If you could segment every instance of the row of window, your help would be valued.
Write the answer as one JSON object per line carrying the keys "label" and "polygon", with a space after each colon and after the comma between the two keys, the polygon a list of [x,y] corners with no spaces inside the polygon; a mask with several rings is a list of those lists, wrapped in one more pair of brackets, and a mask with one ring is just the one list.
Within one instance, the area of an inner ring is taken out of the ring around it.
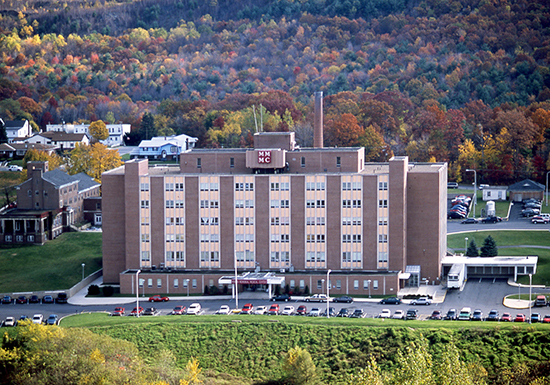
{"label": "row of window", "polygon": [[306,185],[306,190],[309,191],[316,191],[314,190],[320,191],[324,191],[325,189],[325,182],[307,182]]}
{"label": "row of window", "polygon": [[[342,243],[361,243],[361,234],[342,234]],[[306,242],[311,243],[325,243],[325,234],[306,234]],[[288,243],[290,240],[290,234],[271,234],[270,237],[271,242],[281,242]],[[219,234],[201,234],[200,238],[201,242],[219,242],[220,236]],[[254,242],[254,234],[235,234],[235,242]],[[166,234],[166,242],[184,242],[184,234]],[[379,243],[388,243],[388,234],[379,234]],[[150,234],[141,234],[141,242],[150,242]]]}
{"label": "row of window", "polygon": [[361,235],[359,234],[343,234],[342,237],[342,242],[345,243],[361,243]]}
{"label": "row of window", "polygon": [[254,183],[235,183],[235,191],[254,191]]}
{"label": "row of window", "polygon": [[182,200],[166,200],[166,208],[184,208],[184,201]]}
{"label": "row of window", "polygon": [[271,184],[271,191],[289,191],[289,186],[290,186],[289,182],[274,182],[272,183]]}
{"label": "row of window", "polygon": [[284,200],[271,200],[270,203],[270,207],[273,208],[289,208],[290,206],[290,201],[288,200]]}
{"label": "row of window", "polygon": [[[184,191],[184,183],[166,183],[165,187],[166,191]],[[141,190],[144,191],[148,191],[148,184],[147,186],[147,190]],[[143,184],[142,185],[143,187]]]}
{"label": "row of window", "polygon": [[306,208],[325,208],[325,200],[306,200]]}
{"label": "row of window", "polygon": [[350,191],[354,190],[356,191],[361,190],[362,186],[362,183],[360,182],[342,182],[342,190],[345,191]]}
{"label": "row of window", "polygon": [[254,225],[254,218],[252,217],[236,217],[235,220],[235,225]]}
{"label": "row of window", "polygon": [[[363,290],[369,290],[369,287],[372,282],[372,289],[374,290],[378,290],[379,286],[378,284],[378,280],[363,280]],[[321,279],[317,281],[317,289],[321,290],[325,288],[323,286],[324,282],[325,281]],[[354,280],[353,282],[353,286],[354,290],[359,290],[359,284],[360,280]],[[339,290],[340,288],[341,290],[341,280],[336,280],[336,283],[335,288]],[[332,288],[332,280],[329,280],[328,284],[330,288],[331,286]],[[291,280],[290,283],[290,288],[293,288],[293,281],[295,280]],[[301,280],[299,285],[302,285],[303,280]],[[302,286],[299,287],[302,288]]]}
{"label": "row of window", "polygon": [[200,208],[219,208],[219,201],[215,200],[210,201],[208,200],[201,200],[200,203]]}
{"label": "row of window", "polygon": [[342,203],[342,208],[361,208],[361,200],[343,200]]}
{"label": "row of window", "polygon": [[[270,200],[270,208],[290,208],[290,200],[286,200]],[[361,200],[342,200],[342,208],[361,208],[362,204]],[[254,208],[254,200],[235,200],[235,208]],[[325,208],[325,200],[306,200],[306,208]],[[219,208],[219,201],[215,200],[210,201],[206,200],[200,200],[200,208]],[[166,200],[166,208],[183,208],[184,204],[183,200]],[[388,199],[381,199],[379,202],[379,208],[388,208]],[[149,200],[142,200],[140,206],[142,209],[149,209]]]}

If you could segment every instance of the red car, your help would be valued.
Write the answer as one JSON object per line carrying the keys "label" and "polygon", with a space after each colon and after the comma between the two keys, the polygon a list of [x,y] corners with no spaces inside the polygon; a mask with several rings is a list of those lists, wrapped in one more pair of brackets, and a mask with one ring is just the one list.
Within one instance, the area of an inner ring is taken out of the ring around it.
{"label": "red car", "polygon": [[307,313],[307,307],[304,305],[300,305],[297,310],[296,313],[299,315],[306,315]]}
{"label": "red car", "polygon": [[550,315],[545,315],[542,321],[544,323],[550,323]]}
{"label": "red car", "polygon": [[521,314],[517,314],[514,320],[514,322],[526,322],[526,317],[525,315],[520,313]]}
{"label": "red car", "polygon": [[512,321],[511,314],[509,313],[503,313],[503,314],[500,320],[504,322],[510,322]]}
{"label": "red car", "polygon": [[272,304],[270,308],[269,309],[268,314],[271,315],[277,315],[279,314],[280,306],[277,304]]}
{"label": "red car", "polygon": [[253,309],[253,304],[248,303],[244,305],[240,313],[241,314],[251,314]]}
{"label": "red car", "polygon": [[169,301],[169,298],[167,297],[163,297],[159,295],[155,295],[149,298],[149,302],[164,302]]}
{"label": "red car", "polygon": [[176,306],[171,313],[173,315],[181,315],[186,314],[186,306],[185,306],[179,305],[181,306]]}
{"label": "red car", "polygon": [[139,307],[139,314],[137,309],[138,308],[134,307],[130,314],[130,316],[133,316],[142,315],[144,311],[143,307]]}
{"label": "red car", "polygon": [[116,307],[114,311],[111,313],[109,314],[112,316],[123,316],[125,313],[125,308],[121,307]]}

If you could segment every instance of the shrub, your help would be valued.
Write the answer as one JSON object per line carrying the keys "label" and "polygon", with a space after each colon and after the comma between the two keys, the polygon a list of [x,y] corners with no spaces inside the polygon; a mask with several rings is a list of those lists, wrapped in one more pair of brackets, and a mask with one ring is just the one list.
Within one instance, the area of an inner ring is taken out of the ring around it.
{"label": "shrub", "polygon": [[106,297],[111,297],[114,293],[115,290],[114,289],[112,286],[106,286],[104,287],[103,288],[103,295]]}
{"label": "shrub", "polygon": [[90,285],[88,289],[88,295],[99,295],[100,293],[100,289],[98,285]]}

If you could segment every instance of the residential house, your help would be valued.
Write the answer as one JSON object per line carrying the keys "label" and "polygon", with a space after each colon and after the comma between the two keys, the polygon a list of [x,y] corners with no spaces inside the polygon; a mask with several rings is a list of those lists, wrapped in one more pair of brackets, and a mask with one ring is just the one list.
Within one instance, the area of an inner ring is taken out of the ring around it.
{"label": "residential house", "polygon": [[144,140],[140,143],[137,151],[132,152],[131,156],[134,158],[143,158],[153,160],[170,160],[179,159],[179,155],[194,148],[198,139],[184,134],[180,134],[182,135],[174,136],[154,137],[149,140]]}
{"label": "residential house", "polygon": [[534,198],[542,201],[544,196],[545,186],[529,179],[524,180],[516,183],[508,187],[508,192],[510,201],[516,202],[520,202],[526,199]]}
{"label": "residential house", "polygon": [[[124,136],[131,131],[131,124],[120,124],[106,124],[106,127],[109,133],[109,137],[105,140],[100,141],[101,143],[111,147],[115,147],[124,145]],[[89,128],[90,124],[64,124],[46,124],[46,131],[48,132],[52,131],[59,132],[86,134],[90,140],[91,136],[89,133]]]}
{"label": "residential house", "polygon": [[27,143],[16,142],[7,144],[9,143],[0,144],[0,159],[12,159],[17,158],[22,159],[25,155],[28,150],[33,149],[45,152],[49,154],[53,153],[55,151],[55,147],[51,145],[38,143]]}
{"label": "residential house", "polygon": [[1,119],[3,123],[5,128],[8,139],[8,143],[11,143],[19,139],[30,137],[32,134],[32,128],[27,120],[4,121]]}
{"label": "residential house", "polygon": [[86,134],[80,133],[69,133],[53,131],[48,132],[43,132],[35,135],[25,140],[25,143],[39,143],[53,145],[59,152],[72,151],[75,147],[77,143],[84,145],[89,145],[90,141]]}

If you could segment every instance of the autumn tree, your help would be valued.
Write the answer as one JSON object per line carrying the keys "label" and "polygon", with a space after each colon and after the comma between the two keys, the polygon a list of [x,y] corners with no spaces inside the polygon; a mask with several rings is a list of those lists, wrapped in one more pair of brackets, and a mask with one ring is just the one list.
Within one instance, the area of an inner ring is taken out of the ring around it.
{"label": "autumn tree", "polygon": [[318,383],[318,378],[316,372],[316,368],[310,354],[306,349],[297,346],[289,350],[284,359],[282,368],[286,378],[287,383],[295,385],[305,385]]}
{"label": "autumn tree", "polygon": [[99,141],[107,139],[109,137],[109,133],[105,123],[101,120],[97,120],[97,121],[92,122],[89,127],[89,132],[92,137],[95,141]]}
{"label": "autumn tree", "polygon": [[335,116],[333,117],[325,123],[325,145],[329,146],[346,147],[354,147],[358,145],[360,136],[363,134],[364,130],[359,124],[355,116],[346,112],[340,116]]}
{"label": "autumn tree", "polygon": [[35,149],[28,149],[23,159],[23,168],[25,172],[28,162],[33,161],[48,161],[48,170],[53,170],[61,166],[64,162],[62,158],[55,153],[48,153],[48,152]]}
{"label": "autumn tree", "polygon": [[72,175],[83,172],[93,178],[101,184],[101,173],[120,166],[122,163],[120,155],[118,151],[109,149],[108,147],[100,143],[95,143],[89,146],[77,144],[74,149],[70,154],[68,165],[68,173]]}

